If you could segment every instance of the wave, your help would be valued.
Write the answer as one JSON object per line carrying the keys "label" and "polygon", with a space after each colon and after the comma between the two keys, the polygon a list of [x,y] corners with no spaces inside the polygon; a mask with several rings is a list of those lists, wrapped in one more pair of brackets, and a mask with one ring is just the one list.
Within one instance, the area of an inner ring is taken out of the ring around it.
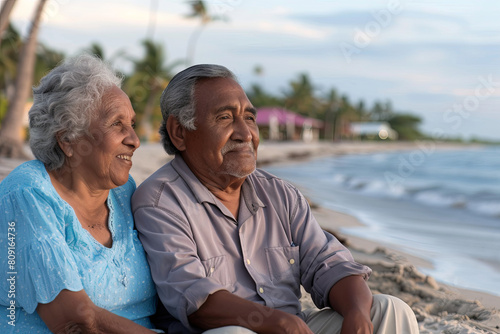
{"label": "wave", "polygon": [[428,182],[400,184],[389,186],[385,180],[377,179],[371,179],[367,177],[350,176],[345,174],[337,173],[329,180],[338,186],[347,190],[359,193],[367,196],[371,196],[387,198],[398,198],[413,201],[427,206],[440,207],[454,209],[467,210],[477,214],[500,218],[500,193],[493,193],[490,191],[482,191],[467,193],[438,184],[433,184]]}

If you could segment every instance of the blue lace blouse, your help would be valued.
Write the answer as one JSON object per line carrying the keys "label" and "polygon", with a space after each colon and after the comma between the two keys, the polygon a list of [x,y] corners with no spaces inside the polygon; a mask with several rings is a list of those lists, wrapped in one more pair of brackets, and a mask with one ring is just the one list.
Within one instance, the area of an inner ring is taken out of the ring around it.
{"label": "blue lace blouse", "polygon": [[111,190],[108,197],[109,219],[108,223],[113,242],[112,247],[108,248],[96,241],[90,233],[81,226],[72,207],[58,195],[42,162],[35,160],[22,164],[10,173],[0,184],[0,333],[51,333],[35,311],[38,303],[49,303],[64,289],[75,291],[84,290],[96,305],[149,328],[151,324],[148,317],[155,312],[156,292],[142,246],[133,227],[133,219],[130,207],[130,198],[136,186],[131,176],[125,185]]}

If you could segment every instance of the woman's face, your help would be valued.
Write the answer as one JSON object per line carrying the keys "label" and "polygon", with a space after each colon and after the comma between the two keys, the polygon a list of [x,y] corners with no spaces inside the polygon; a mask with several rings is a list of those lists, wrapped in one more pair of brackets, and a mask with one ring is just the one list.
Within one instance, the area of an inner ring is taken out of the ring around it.
{"label": "woman's face", "polygon": [[97,111],[97,115],[91,120],[90,129],[91,136],[86,136],[72,144],[74,153],[71,159],[72,173],[78,173],[91,189],[110,189],[125,184],[128,180],[129,172],[132,165],[132,156],[134,152],[141,144],[134,130],[135,124],[135,113],[128,97],[122,90],[115,86],[103,95],[101,105]]}

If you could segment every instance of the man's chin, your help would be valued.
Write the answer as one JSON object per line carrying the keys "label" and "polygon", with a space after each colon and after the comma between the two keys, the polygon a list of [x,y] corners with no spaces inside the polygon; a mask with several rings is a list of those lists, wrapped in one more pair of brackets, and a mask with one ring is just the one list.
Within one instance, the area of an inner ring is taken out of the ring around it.
{"label": "man's chin", "polygon": [[256,170],[256,165],[254,165],[253,168],[242,168],[239,166],[237,166],[241,168],[227,168],[226,167],[224,175],[225,174],[236,178],[242,179],[240,178],[245,178],[251,174]]}

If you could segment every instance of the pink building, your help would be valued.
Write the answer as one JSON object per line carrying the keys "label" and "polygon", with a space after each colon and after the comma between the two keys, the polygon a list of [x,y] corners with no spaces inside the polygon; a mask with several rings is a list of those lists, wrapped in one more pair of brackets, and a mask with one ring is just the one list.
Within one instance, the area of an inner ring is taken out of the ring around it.
{"label": "pink building", "polygon": [[317,119],[305,117],[294,112],[278,107],[265,107],[263,108],[259,108],[257,114],[257,122],[261,134],[261,138],[269,140],[301,140],[306,142],[317,141],[319,138],[320,129],[322,129],[324,125],[323,121]]}

